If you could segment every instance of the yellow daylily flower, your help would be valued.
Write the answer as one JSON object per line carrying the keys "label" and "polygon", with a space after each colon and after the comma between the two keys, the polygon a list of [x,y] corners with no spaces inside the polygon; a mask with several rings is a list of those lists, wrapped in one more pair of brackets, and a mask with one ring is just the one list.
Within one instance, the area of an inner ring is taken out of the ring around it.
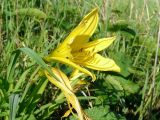
{"label": "yellow daylily flower", "polygon": [[[79,120],[84,120],[83,117],[84,117],[83,114],[84,114],[82,110],[79,102],[76,96],[73,92],[73,89],[71,85],[70,86],[70,81],[66,75],[61,71],[55,68],[52,68],[52,71],[59,80],[60,81],[58,81],[53,77],[45,70],[44,72],[49,81],[61,90],[65,96],[67,100],[68,104],[70,108],[70,110],[71,112],[73,107],[76,111],[78,115]],[[70,105],[71,103],[72,107]]]}
{"label": "yellow daylily flower", "polygon": [[[111,44],[112,44],[116,37],[103,38],[89,42],[89,38],[91,37],[95,30],[97,26],[99,17],[98,16],[98,10],[99,9],[95,8],[90,13],[85,16],[79,24],[59,46],[47,56],[44,59],[49,62],[56,60],[69,65],[92,77],[94,80],[95,78],[94,74],[93,74],[86,69],[84,67],[86,67],[91,69],[103,71],[111,71],[120,72],[120,68],[119,67],[112,59],[106,58],[97,53],[100,51],[106,48]],[[85,66],[83,67],[80,66]]]}

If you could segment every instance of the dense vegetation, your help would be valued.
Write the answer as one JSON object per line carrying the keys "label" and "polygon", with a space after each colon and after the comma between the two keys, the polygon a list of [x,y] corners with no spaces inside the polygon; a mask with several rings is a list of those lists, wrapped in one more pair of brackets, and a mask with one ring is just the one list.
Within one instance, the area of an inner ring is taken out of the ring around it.
{"label": "dense vegetation", "polygon": [[[160,71],[159,73],[160,63],[159,59],[160,55],[160,4],[159,0],[75,0],[0,0],[0,15],[0,81],[0,119],[9,120],[22,119],[26,120],[45,119],[60,120],[62,116],[67,120],[71,120],[75,119],[75,115],[69,114],[70,115],[65,114],[69,109],[68,104],[61,91],[61,90],[49,82],[42,72],[45,69],[50,71],[50,67],[48,67],[48,63],[44,62],[42,58],[48,54],[51,50],[55,49],[78,24],[84,16],[94,8],[97,7],[99,10],[99,17],[100,19],[96,31],[90,39],[91,40],[116,35],[116,39],[110,47],[100,52],[104,56],[111,58],[121,67],[121,73],[111,72],[104,72],[91,70],[96,76],[96,81],[92,82],[90,77],[82,76],[85,80],[84,84],[77,84],[75,93],[86,115],[93,120],[108,120],[129,119],[138,120],[147,119],[158,120],[160,117]],[[73,68],[58,62],[50,64],[49,65],[61,69],[69,77]]]}

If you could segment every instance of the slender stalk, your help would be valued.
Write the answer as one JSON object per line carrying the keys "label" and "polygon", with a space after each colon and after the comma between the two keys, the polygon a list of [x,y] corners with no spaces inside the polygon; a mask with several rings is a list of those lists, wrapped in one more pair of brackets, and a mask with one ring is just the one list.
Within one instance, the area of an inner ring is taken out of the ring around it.
{"label": "slender stalk", "polygon": [[151,92],[151,99],[149,113],[149,118],[151,118],[152,114],[151,112],[153,104],[154,100],[153,102],[153,98],[155,95],[155,85],[157,72],[157,68],[158,58],[158,53],[160,46],[160,27],[159,25],[158,37],[157,41],[157,45],[156,49],[155,58],[153,70],[152,82],[151,87],[152,91]]}

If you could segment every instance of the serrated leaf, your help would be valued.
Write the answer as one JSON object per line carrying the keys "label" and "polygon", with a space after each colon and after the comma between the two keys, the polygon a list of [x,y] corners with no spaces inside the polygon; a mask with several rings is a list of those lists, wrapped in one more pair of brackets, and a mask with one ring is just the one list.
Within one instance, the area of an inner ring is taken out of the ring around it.
{"label": "serrated leaf", "polygon": [[108,82],[112,85],[112,87],[119,91],[123,91],[123,87],[120,83],[119,81],[115,80],[115,78],[111,76],[107,76],[107,78],[106,78]]}
{"label": "serrated leaf", "polygon": [[[125,120],[125,118],[120,116],[115,115],[114,113],[110,111],[109,106],[101,106],[97,107],[93,107],[85,110],[85,111],[89,118],[91,118],[91,120]],[[70,120],[74,120],[76,119],[72,116],[71,118],[70,116]]]}
{"label": "serrated leaf", "polygon": [[131,59],[132,58],[128,58],[130,57],[125,55],[127,54],[120,52],[116,52],[118,53],[110,53],[111,56],[113,56],[113,58],[118,65],[119,67],[120,65],[121,71],[122,72],[118,73],[125,77],[129,76],[130,74],[129,68],[130,70],[131,66],[131,62],[132,64]]}
{"label": "serrated leaf", "polygon": [[[124,91],[125,95],[135,94],[134,93],[138,92],[139,88],[140,88],[139,85],[131,81],[119,76],[108,76],[106,80],[107,81],[109,81],[111,85],[112,83],[112,85],[117,87],[114,87],[115,89],[122,90],[123,87],[123,93]],[[111,80],[109,79],[112,79],[112,81],[114,80],[117,82],[110,82]]]}

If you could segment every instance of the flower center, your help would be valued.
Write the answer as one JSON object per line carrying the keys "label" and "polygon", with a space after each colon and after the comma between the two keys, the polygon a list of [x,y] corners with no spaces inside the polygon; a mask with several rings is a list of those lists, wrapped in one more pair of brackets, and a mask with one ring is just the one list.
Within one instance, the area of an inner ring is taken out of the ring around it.
{"label": "flower center", "polygon": [[73,57],[72,61],[78,64],[82,65],[86,62],[91,60],[94,54],[93,53],[93,52],[86,50],[82,48],[80,49],[75,51],[71,51],[71,53]]}

